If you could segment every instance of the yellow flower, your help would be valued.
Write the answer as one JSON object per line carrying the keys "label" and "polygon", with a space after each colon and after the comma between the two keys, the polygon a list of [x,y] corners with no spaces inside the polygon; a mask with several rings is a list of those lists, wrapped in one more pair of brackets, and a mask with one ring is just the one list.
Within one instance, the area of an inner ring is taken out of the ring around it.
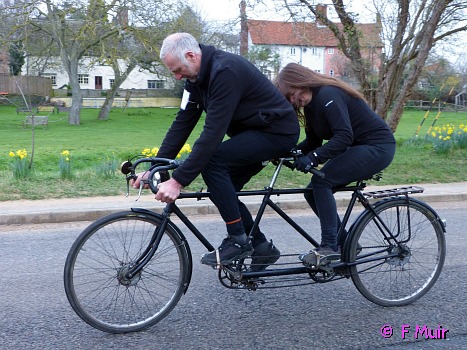
{"label": "yellow flower", "polygon": [[189,144],[187,143],[185,143],[183,147],[181,149],[177,156],[177,158],[181,158],[182,156],[187,155],[190,153],[191,153],[191,148]]}
{"label": "yellow flower", "polygon": [[27,157],[27,152],[24,148],[23,150],[18,150],[16,153],[17,157],[18,155],[21,160]]}
{"label": "yellow flower", "polygon": [[67,157],[71,154],[70,153],[68,150],[63,150],[61,154],[62,156]]}
{"label": "yellow flower", "polygon": [[15,153],[11,151],[10,150],[9,155],[10,157],[14,157],[15,155]]}

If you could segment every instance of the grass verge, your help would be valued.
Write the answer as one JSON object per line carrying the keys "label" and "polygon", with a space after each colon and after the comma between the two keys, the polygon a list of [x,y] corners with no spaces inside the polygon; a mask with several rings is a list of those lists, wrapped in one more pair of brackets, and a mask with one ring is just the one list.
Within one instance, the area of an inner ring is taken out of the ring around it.
{"label": "grass verge", "polygon": [[[123,195],[126,190],[124,176],[115,171],[115,165],[131,157],[139,154],[146,148],[158,147],[176,114],[176,109],[151,108],[113,109],[108,120],[102,121],[97,119],[98,109],[82,109],[81,125],[68,125],[67,113],[50,114],[48,127],[23,128],[22,122],[25,118],[25,114],[17,114],[15,108],[10,106],[0,106],[0,201],[31,199]],[[467,148],[451,148],[442,153],[436,152],[430,142],[406,142],[413,139],[418,130],[418,139],[423,140],[429,129],[434,125],[452,124],[456,125],[467,124],[467,117],[465,113],[441,113],[436,120],[437,111],[430,114],[424,121],[427,112],[419,111],[406,111],[395,134],[398,144],[396,155],[392,164],[385,170],[383,178],[379,183],[383,185],[456,182],[467,181]],[[26,149],[28,162],[33,156],[33,169],[28,179],[16,179],[12,176],[10,152],[14,152]],[[278,181],[278,186],[285,187],[303,186],[309,181],[309,175],[288,170],[283,171]],[[259,189],[268,184],[274,167],[270,165],[248,184],[247,189]],[[70,151],[71,178],[61,179],[59,164],[61,153],[65,150]],[[192,145],[202,130],[203,120],[202,118],[187,142]],[[199,176],[187,190],[199,190],[206,187]],[[31,152],[34,141],[34,154]]]}

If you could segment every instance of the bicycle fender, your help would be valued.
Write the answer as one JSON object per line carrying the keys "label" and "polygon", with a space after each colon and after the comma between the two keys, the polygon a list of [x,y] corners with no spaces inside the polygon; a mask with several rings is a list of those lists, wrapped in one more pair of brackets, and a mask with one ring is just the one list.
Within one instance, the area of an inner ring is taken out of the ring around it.
{"label": "bicycle fender", "polygon": [[[167,225],[176,232],[182,242],[188,256],[189,261],[189,265],[187,279],[184,288],[184,293],[185,295],[191,282],[192,274],[192,269],[193,263],[191,250],[187,240],[184,235],[178,227],[169,219],[167,219],[168,221]],[[163,216],[150,210],[141,208],[131,208],[131,212],[138,214],[146,215],[147,216],[152,217],[158,220],[163,220]]]}
{"label": "bicycle fender", "polygon": [[430,206],[425,202],[417,199],[415,198],[410,198],[411,201],[416,202],[427,209],[429,211],[433,214],[434,218],[438,221],[441,226],[443,230],[443,233],[446,233],[446,222],[445,220],[440,218],[437,212]]}
{"label": "bicycle fender", "polygon": [[[350,245],[351,239],[354,233],[354,228],[359,226],[359,223],[368,215],[372,215],[371,211],[366,209],[360,213],[352,224],[349,230],[344,244],[343,251],[343,262],[349,262],[349,258],[348,253],[350,249]],[[441,219],[435,210],[426,203],[413,197],[409,197],[409,202],[415,202],[420,205],[424,207],[433,215],[433,219],[439,222],[442,228],[444,233],[446,233],[446,225],[445,221]],[[385,203],[389,201],[401,200],[406,200],[406,197],[402,196],[395,196],[380,200],[372,204],[372,207],[376,210]]]}

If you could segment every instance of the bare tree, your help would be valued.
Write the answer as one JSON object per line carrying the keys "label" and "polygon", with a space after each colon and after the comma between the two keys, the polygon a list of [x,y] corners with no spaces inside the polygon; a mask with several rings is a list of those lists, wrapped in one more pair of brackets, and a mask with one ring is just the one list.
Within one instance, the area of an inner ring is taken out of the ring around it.
{"label": "bare tree", "polygon": [[[48,57],[55,56],[59,58],[68,76],[72,95],[72,102],[69,120],[69,124],[80,124],[80,113],[82,105],[82,94],[78,72],[83,57],[87,56],[96,61],[100,58],[98,53],[104,48],[110,52],[109,46],[104,47],[104,42],[122,46],[125,32],[131,31],[128,22],[124,24],[120,21],[114,20],[121,12],[122,7],[130,6],[134,9],[135,23],[142,22],[137,16],[149,16],[155,14],[147,12],[150,7],[166,8],[172,4],[166,1],[158,0],[148,3],[142,4],[138,1],[127,0],[123,1],[119,0],[91,0],[84,2],[77,0],[66,0],[62,1],[42,0],[24,3],[20,0],[9,0],[14,2],[14,9],[21,9],[21,22],[16,24],[7,39],[14,38],[13,34],[22,33],[21,39],[30,43],[28,48],[36,47],[37,63],[46,62]],[[117,69],[117,73],[121,73],[124,78],[134,67],[133,61],[125,69],[126,73]],[[111,57],[111,65],[115,67],[116,57]],[[40,72],[40,68],[36,65],[35,72]],[[46,47],[50,50],[50,54],[45,52]],[[36,45],[39,41],[43,45]],[[159,21],[163,17],[159,16]]]}
{"label": "bare tree", "polygon": [[382,37],[385,47],[385,52],[381,58],[382,63],[377,80],[377,87],[376,94],[371,83],[372,73],[363,53],[364,47],[361,42],[362,34],[358,29],[357,22],[358,14],[349,11],[343,0],[332,0],[332,5],[342,25],[338,25],[327,18],[313,0],[283,0],[277,3],[279,8],[283,3],[292,18],[300,20],[299,14],[306,8],[308,13],[330,29],[339,42],[339,47],[345,56],[352,62],[352,66],[363,93],[376,112],[385,119],[393,131],[395,131],[402,115],[404,105],[415,85],[431,50],[439,43],[467,31],[467,3],[463,0],[374,0],[375,16],[377,23],[381,23]]}
{"label": "bare tree", "polygon": [[78,2],[74,3],[69,2],[58,4],[50,0],[44,0],[47,11],[42,11],[39,7],[37,10],[39,14],[37,20],[31,22],[31,24],[39,28],[50,36],[53,40],[58,49],[60,58],[69,78],[72,94],[72,104],[69,119],[69,124],[80,124],[80,112],[82,104],[82,95],[78,73],[79,64],[81,59],[86,53],[100,42],[110,37],[117,35],[121,29],[108,21],[108,14],[112,11],[116,11],[120,3],[115,0],[106,3],[98,0],[91,0],[86,4]]}

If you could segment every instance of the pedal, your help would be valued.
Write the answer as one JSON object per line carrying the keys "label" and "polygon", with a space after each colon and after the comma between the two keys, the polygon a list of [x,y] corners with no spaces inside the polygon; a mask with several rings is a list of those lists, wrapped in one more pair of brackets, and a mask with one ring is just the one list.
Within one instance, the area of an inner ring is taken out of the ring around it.
{"label": "pedal", "polygon": [[315,267],[310,269],[309,275],[311,279],[315,281],[315,282],[322,283],[328,282],[335,278],[336,276],[337,275],[332,266],[332,264],[327,264],[329,265]]}
{"label": "pedal", "polygon": [[258,279],[252,279],[245,281],[242,282],[243,286],[247,289],[251,291],[255,291],[260,287],[258,286],[266,283],[265,280],[257,278]]}
{"label": "pedal", "polygon": [[221,268],[224,272],[224,273],[228,274],[233,277],[233,278],[235,281],[239,281],[242,279],[242,275],[240,271],[237,271],[231,268],[231,265],[225,265],[227,266],[222,266]]}

